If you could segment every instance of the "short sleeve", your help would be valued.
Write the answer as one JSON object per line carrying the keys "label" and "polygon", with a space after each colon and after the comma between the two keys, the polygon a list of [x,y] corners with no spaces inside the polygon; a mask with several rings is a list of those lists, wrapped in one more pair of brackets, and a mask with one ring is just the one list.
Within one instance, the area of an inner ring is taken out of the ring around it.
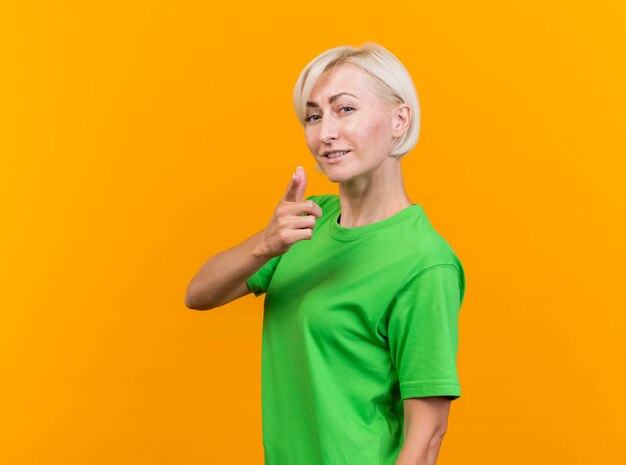
{"label": "short sleeve", "polygon": [[266,292],[273,275],[282,255],[280,255],[271,259],[265,264],[249,278],[246,281],[249,288],[257,297]]}
{"label": "short sleeve", "polygon": [[459,274],[463,272],[450,263],[433,266],[419,273],[408,281],[398,292],[390,302],[387,332],[392,361],[398,373],[401,395],[402,399],[414,397],[441,396],[450,396],[453,400],[460,397],[461,393],[456,364],[458,344],[458,317],[462,300],[464,277]]}

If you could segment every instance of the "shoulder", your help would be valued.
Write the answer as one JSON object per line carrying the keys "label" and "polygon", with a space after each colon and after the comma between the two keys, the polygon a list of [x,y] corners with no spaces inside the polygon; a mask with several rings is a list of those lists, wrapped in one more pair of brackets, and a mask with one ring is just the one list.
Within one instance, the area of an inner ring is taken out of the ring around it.
{"label": "shoulder", "polygon": [[408,239],[406,250],[415,266],[413,272],[414,276],[431,268],[441,265],[450,265],[457,270],[461,279],[463,279],[464,273],[463,267],[460,260],[448,241],[444,237],[433,225],[422,207],[421,214],[416,216],[414,221],[410,222],[406,222],[406,227],[411,228],[410,234],[404,234]]}
{"label": "shoulder", "polygon": [[426,238],[420,247],[422,256],[429,257],[416,272],[418,276],[430,270],[439,269],[439,272],[446,268],[454,268],[458,282],[462,302],[464,298],[466,283],[465,271],[459,258],[448,241],[443,236],[431,223],[424,214],[426,220],[424,227],[427,232],[425,236]]}

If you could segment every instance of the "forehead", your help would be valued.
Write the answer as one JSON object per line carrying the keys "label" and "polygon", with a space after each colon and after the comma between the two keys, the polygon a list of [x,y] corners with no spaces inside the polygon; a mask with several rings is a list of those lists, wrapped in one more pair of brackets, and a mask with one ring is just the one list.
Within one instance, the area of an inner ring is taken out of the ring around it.
{"label": "forehead", "polygon": [[329,96],[342,92],[348,92],[360,98],[364,98],[374,96],[371,90],[372,82],[371,77],[357,65],[350,63],[345,63],[333,69],[328,70],[321,74],[312,89],[308,100],[318,103],[326,103]]}

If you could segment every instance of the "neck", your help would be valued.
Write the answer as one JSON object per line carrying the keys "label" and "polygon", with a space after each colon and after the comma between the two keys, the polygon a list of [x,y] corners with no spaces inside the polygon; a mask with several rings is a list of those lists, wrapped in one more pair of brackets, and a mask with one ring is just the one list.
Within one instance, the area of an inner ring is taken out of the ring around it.
{"label": "neck", "polygon": [[344,227],[357,227],[381,221],[405,209],[413,204],[407,195],[405,190],[400,161],[394,157],[390,157],[391,159],[380,165],[376,170],[348,180],[339,184],[341,214],[339,218],[339,224]]}

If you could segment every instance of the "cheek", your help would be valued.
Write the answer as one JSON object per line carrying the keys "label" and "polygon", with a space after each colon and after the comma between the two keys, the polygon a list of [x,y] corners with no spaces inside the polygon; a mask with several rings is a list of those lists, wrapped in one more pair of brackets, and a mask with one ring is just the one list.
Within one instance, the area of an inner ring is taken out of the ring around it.
{"label": "cheek", "polygon": [[369,141],[367,145],[375,145],[386,141],[389,130],[387,122],[385,120],[378,118],[373,118],[365,121],[361,121],[350,126],[349,134],[357,137],[361,140],[367,140]]}
{"label": "cheek", "polygon": [[313,131],[309,128],[311,127],[307,127],[305,130],[305,139],[307,146],[311,147],[312,144],[314,140],[314,136]]}

